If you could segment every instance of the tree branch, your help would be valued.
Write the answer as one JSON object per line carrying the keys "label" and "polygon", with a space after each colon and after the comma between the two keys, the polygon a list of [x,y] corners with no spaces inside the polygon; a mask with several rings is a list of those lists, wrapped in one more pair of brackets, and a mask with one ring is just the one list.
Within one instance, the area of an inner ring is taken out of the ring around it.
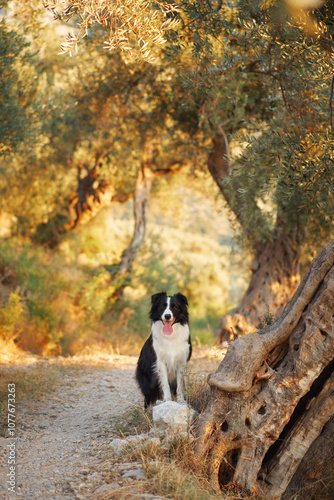
{"label": "tree branch", "polygon": [[162,168],[160,169],[154,170],[154,174],[157,175],[167,175],[172,174],[180,170],[182,167],[184,163],[182,160],[171,160],[166,168]]}
{"label": "tree branch", "polygon": [[331,131],[333,134],[333,102],[334,84],[334,76],[333,74],[331,85],[330,97],[329,102],[329,111],[330,121]]}
{"label": "tree branch", "polygon": [[291,107],[287,100],[285,93],[285,91],[282,83],[280,79],[275,73],[274,71],[270,70],[264,70],[256,69],[255,66],[261,61],[259,60],[255,60],[257,61],[252,61],[248,66],[248,71],[257,74],[262,74],[268,76],[270,76],[275,79],[278,83],[280,87],[283,100],[286,107],[289,113],[291,114]]}
{"label": "tree branch", "polygon": [[224,139],[226,150],[226,155],[228,168],[227,171],[228,175],[231,176],[232,174],[232,169],[233,167],[232,162],[230,157],[229,148],[229,143],[227,137],[223,128],[223,125],[219,125],[218,129]]}

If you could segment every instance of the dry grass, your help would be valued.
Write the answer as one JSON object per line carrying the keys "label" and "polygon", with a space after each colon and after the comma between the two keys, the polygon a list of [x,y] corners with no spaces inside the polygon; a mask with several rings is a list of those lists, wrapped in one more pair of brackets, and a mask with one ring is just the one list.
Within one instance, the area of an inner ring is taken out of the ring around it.
{"label": "dry grass", "polygon": [[[146,474],[146,480],[133,481],[109,492],[99,496],[99,500],[133,500],[141,497],[142,493],[150,494],[156,497],[177,500],[257,500],[257,496],[249,495],[239,488],[232,487],[218,494],[214,491],[209,481],[207,472],[203,463],[195,454],[193,442],[183,438],[176,437],[163,447],[150,444],[146,447],[133,447],[125,451],[124,461],[132,462],[136,465],[141,464]],[[109,482],[119,482],[116,460],[110,459],[100,465],[105,470],[109,468]]]}

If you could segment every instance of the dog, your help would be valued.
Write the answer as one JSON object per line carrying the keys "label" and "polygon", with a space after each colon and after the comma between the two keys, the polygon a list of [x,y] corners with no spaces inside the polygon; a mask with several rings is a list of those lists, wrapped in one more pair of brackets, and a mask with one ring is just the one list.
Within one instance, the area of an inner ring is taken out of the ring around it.
{"label": "dog", "polygon": [[151,320],[151,334],[144,344],[139,356],[135,376],[145,400],[145,408],[154,404],[158,400],[168,401],[172,400],[172,395],[176,395],[178,403],[184,403],[183,386],[183,378],[184,366],[191,356],[192,348],[189,327],[188,302],[186,297],[180,293],[168,297],[165,291],[152,295],[151,300],[151,308],[149,316]]}

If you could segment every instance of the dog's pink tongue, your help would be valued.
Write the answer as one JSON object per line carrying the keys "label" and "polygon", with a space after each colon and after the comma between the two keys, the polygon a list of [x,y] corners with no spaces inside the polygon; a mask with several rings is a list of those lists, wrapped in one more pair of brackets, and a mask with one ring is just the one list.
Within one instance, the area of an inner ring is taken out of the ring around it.
{"label": "dog's pink tongue", "polygon": [[173,322],[165,322],[163,328],[163,333],[166,335],[171,335],[173,332],[173,326],[172,328]]}

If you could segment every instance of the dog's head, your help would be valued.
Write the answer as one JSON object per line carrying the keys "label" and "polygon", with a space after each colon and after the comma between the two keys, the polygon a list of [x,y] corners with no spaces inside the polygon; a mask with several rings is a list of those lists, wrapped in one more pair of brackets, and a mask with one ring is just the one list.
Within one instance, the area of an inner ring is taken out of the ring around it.
{"label": "dog's head", "polygon": [[163,292],[152,295],[151,299],[151,305],[150,318],[153,322],[162,321],[164,325],[164,333],[170,332],[173,324],[178,323],[185,325],[189,320],[188,309],[187,311],[188,302],[186,297],[180,293],[178,293],[172,296],[167,296],[166,292]]}

